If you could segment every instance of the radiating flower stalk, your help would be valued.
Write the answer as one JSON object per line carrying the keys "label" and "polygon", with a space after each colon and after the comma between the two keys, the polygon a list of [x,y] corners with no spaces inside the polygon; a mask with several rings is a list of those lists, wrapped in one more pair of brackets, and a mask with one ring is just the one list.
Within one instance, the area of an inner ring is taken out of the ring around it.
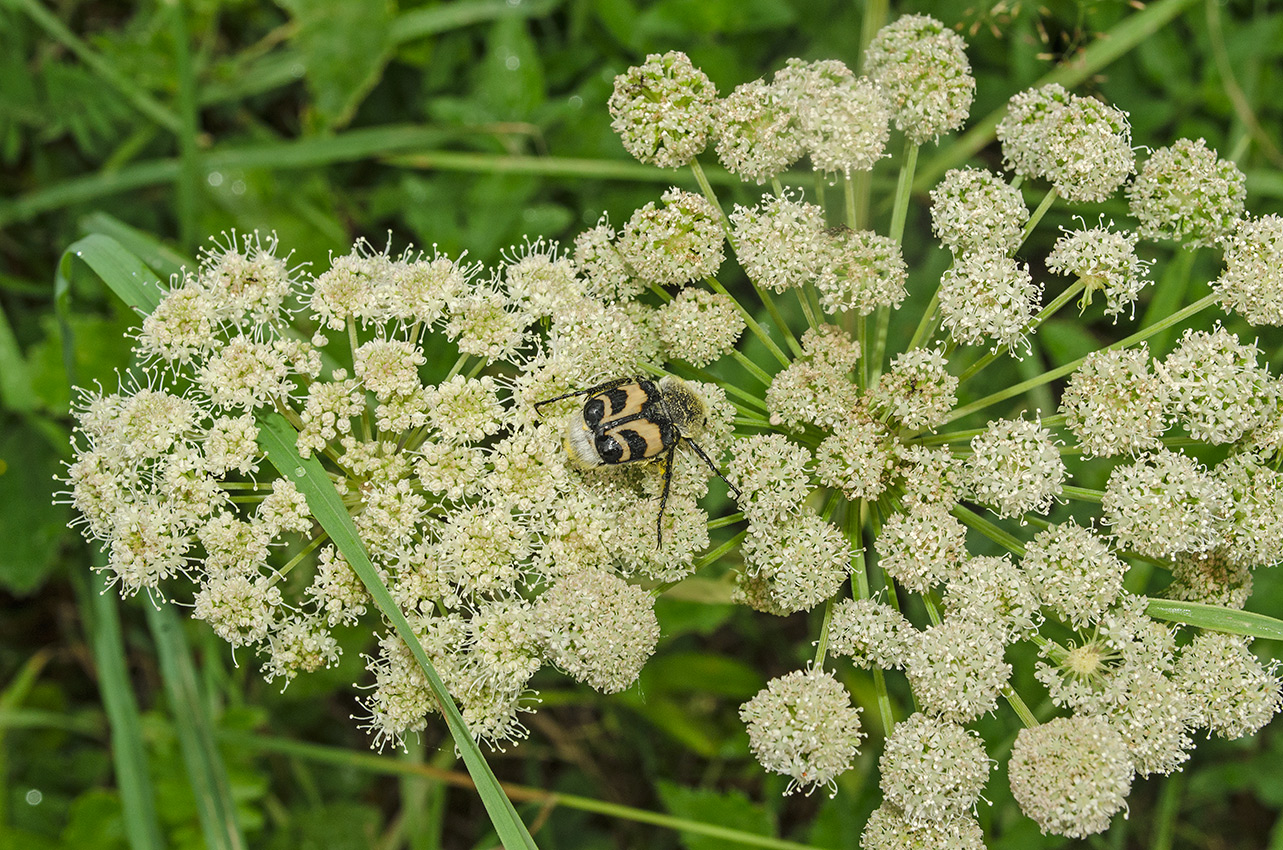
{"label": "radiating flower stalk", "polygon": [[[1146,599],[1123,589],[1130,562],[1170,571],[1163,596],[1241,609],[1251,592],[1253,570],[1283,561],[1283,386],[1252,343],[1221,327],[1185,330],[1171,352],[1150,352],[1146,340],[1218,305],[1252,323],[1283,323],[1283,219],[1246,215],[1243,174],[1199,139],[1154,150],[1137,171],[1126,113],[1052,84],[1016,94],[997,130],[1007,175],[972,166],[948,172],[930,192],[931,233],[953,257],[921,315],[890,323],[908,295],[909,269],[901,249],[919,147],[964,125],[975,89],[961,37],[928,16],[907,16],[877,33],[860,77],[839,61],[797,61],[725,95],[681,53],[657,55],[619,77],[609,107],[624,147],[645,164],[692,169],[701,192],[670,189],[617,228],[604,221],[562,248],[528,241],[494,269],[434,253],[393,255],[361,243],[318,274],[291,265],[272,238],[234,235],[212,245],[196,269],[178,278],[138,331],[136,376],[116,393],[85,392],[67,490],[87,536],[105,546],[110,577],[122,593],[183,601],[229,643],[255,652],[269,681],[332,665],[343,650],[337,628],[365,623],[376,639],[347,649],[369,654],[364,719],[377,746],[423,730],[439,710],[421,671],[291,480],[266,463],[258,441],[265,413],[280,413],[295,428],[300,456],[320,458],[377,570],[478,738],[495,746],[524,737],[535,673],[549,666],[606,694],[631,687],[661,637],[654,599],[696,573],[734,577],[736,599],[768,615],[823,612],[813,663],[775,679],[741,709],[754,756],[798,790],[834,789],[866,736],[861,710],[873,708],[887,736],[880,762],[884,803],[865,828],[864,847],[983,846],[975,809],[993,765],[971,723],[1006,706],[1024,726],[1009,754],[1012,794],[1044,831],[1078,838],[1102,830],[1123,807],[1134,777],[1180,770],[1200,729],[1228,739],[1254,733],[1280,708],[1280,680],[1238,636],[1176,627],[1146,615]],[[562,436],[582,394],[536,410],[536,403],[618,378],[654,379],[683,378],[708,402],[708,420],[688,434],[740,493],[732,509],[708,465],[683,441],[674,460],[580,468],[569,461]],[[1098,351],[1011,388],[985,384],[989,364],[1030,351],[1030,338],[1051,315],[1133,317],[1151,279],[1140,240],[1224,251],[1225,267],[1210,295]],[[893,126],[905,144],[888,222],[857,222],[853,181],[885,157]],[[1053,203],[1084,211],[1033,273],[1026,242]],[[722,206],[698,160],[713,156],[730,172],[765,189],[753,205]],[[989,419],[996,405],[1064,377],[1059,409]],[[801,162],[844,188],[833,210],[782,183]],[[1037,646],[1040,693],[1016,694],[1005,649],[1020,642]],[[848,662],[873,671],[878,705],[857,707],[838,675]],[[1074,484],[1081,458],[1109,458],[1114,467],[1102,492]],[[1135,228],[1095,218],[1091,206],[1125,191]],[[895,716],[887,678],[907,678],[915,710]],[[1044,187],[1044,201],[1031,213],[1020,189]],[[1028,707],[1050,700],[1057,716],[1038,719]]]}

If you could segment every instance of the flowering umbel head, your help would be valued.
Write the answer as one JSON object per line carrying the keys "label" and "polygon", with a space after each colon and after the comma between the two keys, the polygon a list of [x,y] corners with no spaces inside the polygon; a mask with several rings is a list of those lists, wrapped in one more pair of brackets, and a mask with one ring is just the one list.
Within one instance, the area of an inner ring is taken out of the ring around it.
{"label": "flowering umbel head", "polygon": [[[930,227],[939,245],[927,262],[903,239],[917,146],[963,125],[974,87],[961,39],[935,19],[915,15],[890,24],[871,43],[864,78],[838,60],[798,60],[723,97],[683,53],[655,55],[618,77],[609,108],[626,149],[649,166],[693,166],[695,174],[613,226],[604,218],[576,238],[570,252],[539,238],[507,250],[492,268],[443,254],[393,253],[361,243],[316,271],[293,266],[271,237],[227,237],[172,283],[137,335],[140,367],[118,392],[85,393],[78,402],[76,453],[64,480],[86,536],[104,547],[107,575],[124,593],[182,600],[229,644],[260,657],[266,678],[283,681],[358,654],[368,662],[361,713],[378,746],[427,728],[444,707],[416,658],[421,647],[475,736],[495,745],[524,738],[537,684],[559,673],[607,695],[630,689],[672,632],[655,600],[667,593],[751,606],[770,646],[814,624],[803,646],[786,651],[739,710],[753,756],[794,790],[835,789],[866,737],[849,683],[874,669],[883,801],[862,832],[864,848],[984,846],[975,810],[992,766],[977,730],[1021,718],[1006,770],[1017,802],[1044,831],[1079,838],[1102,830],[1124,805],[1133,778],[1180,769],[1200,728],[1230,739],[1255,732],[1280,709],[1279,678],[1241,636],[1176,630],[1154,618],[1209,604],[1242,609],[1258,569],[1283,562],[1283,390],[1253,341],[1208,318],[1178,325],[1164,315],[1124,338],[1098,317],[1130,323],[1146,295],[1156,238],[1224,248],[1225,266],[1200,308],[1222,307],[1253,323],[1280,323],[1279,219],[1246,215],[1239,172],[1199,142],[1154,151],[1129,190],[1135,232],[1104,219],[1030,241],[1050,203],[1025,204],[1032,180],[1050,183],[1050,200],[1084,205],[1108,199],[1133,173],[1131,129],[1122,110],[1052,85],[1015,95],[997,131],[1009,177],[971,166],[948,171],[930,191]],[[863,207],[857,179],[883,159],[893,122],[907,143],[899,198]],[[705,174],[699,159],[715,156],[751,188],[729,209],[717,199],[726,173]],[[853,191],[785,189],[785,172],[799,162]],[[1135,594],[1128,564],[1140,558],[1170,577]],[[899,717],[886,680],[912,691],[914,714]],[[1052,320],[1057,336],[1017,368],[1008,362],[1032,351]],[[387,619],[382,584],[405,619],[398,633]],[[312,512],[322,493],[342,510]],[[661,390],[680,383],[698,405]],[[281,437],[292,437],[299,456],[280,453]]]}

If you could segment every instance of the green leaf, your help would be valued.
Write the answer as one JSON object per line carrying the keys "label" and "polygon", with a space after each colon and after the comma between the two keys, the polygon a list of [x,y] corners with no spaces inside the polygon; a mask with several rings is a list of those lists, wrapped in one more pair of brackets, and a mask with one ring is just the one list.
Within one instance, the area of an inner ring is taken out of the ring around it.
{"label": "green leaf", "polygon": [[84,217],[79,224],[87,234],[100,234],[116,240],[123,248],[132,253],[148,266],[165,277],[179,273],[184,266],[191,268],[193,261],[174,250],[147,232],[137,229],[104,211],[95,211]]}
{"label": "green leaf", "polygon": [[144,604],[144,608],[158,653],[164,686],[168,697],[191,790],[197,804],[205,845],[212,850],[241,850],[248,847],[240,827],[226,767],[218,749],[214,721],[208,710],[208,704],[195,663],[182,631],[182,624],[171,605]]}
{"label": "green leaf", "polygon": [[10,411],[25,412],[33,410],[36,405],[36,397],[32,387],[29,369],[5,312],[0,306],[0,406]]}
{"label": "green leaf", "polygon": [[329,536],[367,588],[381,612],[389,620],[424,672],[430,687],[501,842],[507,850],[534,849],[536,845],[501,787],[473,738],[447,689],[437,673],[408,621],[375,570],[361,541],[351,517],[317,457],[300,458],[297,447],[297,432],[281,414],[260,412],[259,418],[259,443],[275,468],[304,494],[312,514]]}
{"label": "green leaf", "polygon": [[71,806],[67,824],[61,836],[64,847],[74,847],[80,850],[124,850],[128,847],[122,821],[120,800],[114,792],[101,789],[92,789],[77,797]]}
{"label": "green leaf", "polygon": [[[659,781],[657,788],[666,809],[679,818],[704,824],[734,824],[737,830],[764,836],[772,836],[774,832],[770,817],[765,810],[751,802],[743,793],[738,791],[720,792],[704,789],[686,788],[669,782]],[[728,850],[745,846],[737,841],[681,830],[682,843],[690,850]]]}
{"label": "green leaf", "polygon": [[58,548],[71,517],[68,507],[62,504],[54,505],[51,493],[54,476],[62,472],[58,456],[44,439],[23,422],[0,415],[0,501],[5,507],[0,513],[0,539],[5,543],[0,548],[0,586],[11,592],[25,594],[39,587],[58,564]]}
{"label": "green leaf", "polygon": [[1211,630],[1273,640],[1283,640],[1283,621],[1261,614],[1195,602],[1188,602],[1164,599],[1149,599],[1146,613],[1151,617],[1185,624]]}
{"label": "green leaf", "polygon": [[[89,643],[92,647],[102,700],[111,728],[112,760],[124,823],[124,830],[132,850],[159,850],[164,847],[156,807],[156,793],[146,755],[141,720],[130,677],[121,630],[118,595],[107,588],[100,573],[92,579],[84,573],[74,579],[82,611],[88,612],[86,618]],[[95,558],[100,567],[106,560],[100,552]]]}
{"label": "green leaf", "polygon": [[330,128],[347,125],[364,97],[378,82],[395,45],[392,38],[393,6],[386,0],[348,0],[338,3],[327,0],[278,0],[291,15],[298,30],[292,42],[304,56],[307,84],[313,95],[315,108],[325,126]]}
{"label": "green leaf", "polygon": [[65,252],[60,260],[55,279],[55,299],[69,298],[73,279],[82,264],[92,270],[130,308],[144,314],[150,313],[159,303],[165,291],[159,278],[144,262],[113,238],[99,234],[92,234],[72,244]]}

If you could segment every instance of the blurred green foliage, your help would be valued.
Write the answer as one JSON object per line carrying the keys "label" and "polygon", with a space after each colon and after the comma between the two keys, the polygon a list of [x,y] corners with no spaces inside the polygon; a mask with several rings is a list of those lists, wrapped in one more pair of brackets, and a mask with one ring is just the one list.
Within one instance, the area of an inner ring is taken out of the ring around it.
{"label": "blurred green foliage", "polygon": [[[70,432],[67,357],[80,383],[113,387],[128,358],[130,313],[85,277],[72,289],[69,312],[55,315],[54,269],[64,248],[87,232],[112,233],[166,274],[195,255],[205,234],[273,229],[299,262],[321,262],[360,235],[398,250],[411,243],[490,262],[528,233],[566,240],[605,214],[618,223],[672,182],[690,186],[690,176],[636,166],[612,135],[605,106],[613,76],[651,52],[684,49],[723,91],[777,69],[787,57],[858,59],[867,8],[849,0],[404,0],[325,0],[142,2],[7,0],[0,11],[0,616],[0,846],[118,848],[148,831],[122,803],[128,770],[155,789],[159,847],[208,847],[189,779],[193,756],[185,751],[140,600],[125,604],[118,642],[104,638],[102,598],[66,506],[52,502]],[[665,642],[636,689],[610,700],[549,678],[530,741],[493,759],[501,779],[833,848],[855,846],[864,819],[878,802],[874,740],[834,797],[782,798],[783,783],[751,762],[735,708],[770,677],[797,665],[818,628],[803,615],[774,621],[723,605],[668,599],[659,606]],[[209,713],[239,832],[251,846],[290,848],[487,846],[489,826],[472,793],[423,780],[416,767],[453,768],[437,727],[407,754],[385,754],[375,769],[350,716],[362,659],[350,654],[340,668],[300,679],[281,694],[202,628],[192,628],[190,663]],[[1283,11],[1266,1],[1162,0],[1181,14],[1077,88],[1129,110],[1137,145],[1201,136],[1246,171],[1252,212],[1278,212],[1283,204]],[[1088,847],[1283,848],[1283,733],[1276,726],[1245,742],[1203,744],[1185,775],[1138,783],[1129,815]],[[889,11],[930,13],[963,30],[979,85],[973,118],[980,119],[1063,61],[1069,63],[1140,5],[1104,0],[1005,1],[974,5],[922,0]],[[535,802],[518,805],[544,848],[732,846],[723,840]],[[1076,843],[1043,837],[1018,812],[998,771],[980,813],[995,848],[1066,847]],[[1058,361],[1098,346],[1098,329],[1059,317],[1039,330],[1040,357]],[[126,693],[137,694],[140,764],[127,769],[110,736]],[[925,253],[926,220],[919,202],[906,238],[919,291],[938,275],[943,259]],[[1258,574],[1253,609],[1283,612],[1283,585],[1276,571]],[[861,705],[875,704],[866,672],[840,671]],[[281,737],[324,745],[306,755],[272,748]],[[757,188],[722,183],[723,201],[749,202]],[[93,653],[115,651],[128,663],[111,675]],[[1283,358],[1283,339],[1261,339],[1276,369]],[[1048,241],[1070,214],[1053,210],[1042,232]],[[1194,279],[1215,275],[1215,258],[1205,255]],[[1044,361],[1033,358],[1008,372],[1012,381]],[[1124,220],[1127,208],[1116,199],[1104,212]],[[989,144],[978,158],[996,167],[998,151]],[[982,721],[994,741],[1006,719]],[[889,166],[875,170],[874,184],[893,178]]]}

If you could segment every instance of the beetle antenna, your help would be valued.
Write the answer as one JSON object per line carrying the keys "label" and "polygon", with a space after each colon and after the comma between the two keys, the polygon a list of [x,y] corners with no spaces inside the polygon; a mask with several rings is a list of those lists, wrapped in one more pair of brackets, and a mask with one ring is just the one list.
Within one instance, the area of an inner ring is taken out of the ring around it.
{"label": "beetle antenna", "polygon": [[692,439],[688,437],[683,437],[686,441],[715,474],[723,480],[737,499],[743,496],[741,491],[726,478],[701,447]]}
{"label": "beetle antenna", "polygon": [[633,382],[635,378],[621,378],[602,383],[588,388],[579,390],[536,402],[533,404],[536,414],[540,412],[541,407],[572,397],[594,394]]}

